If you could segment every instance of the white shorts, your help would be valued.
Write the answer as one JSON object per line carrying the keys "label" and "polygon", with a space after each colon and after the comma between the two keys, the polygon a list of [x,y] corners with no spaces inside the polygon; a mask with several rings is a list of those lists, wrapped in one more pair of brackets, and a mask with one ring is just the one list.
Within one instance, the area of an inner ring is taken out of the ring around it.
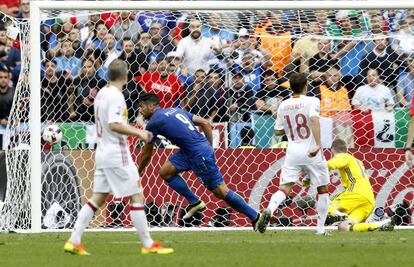
{"label": "white shorts", "polygon": [[112,193],[116,197],[126,197],[141,193],[143,192],[140,181],[140,179],[136,165],[131,164],[125,167],[107,168],[96,169],[95,171],[93,193]]}
{"label": "white shorts", "polygon": [[290,165],[285,162],[282,167],[280,182],[280,185],[291,183],[296,183],[303,174],[305,173],[309,175],[311,185],[317,187],[325,185],[328,185],[329,181],[329,173],[326,161],[321,161],[312,164],[304,165]]}

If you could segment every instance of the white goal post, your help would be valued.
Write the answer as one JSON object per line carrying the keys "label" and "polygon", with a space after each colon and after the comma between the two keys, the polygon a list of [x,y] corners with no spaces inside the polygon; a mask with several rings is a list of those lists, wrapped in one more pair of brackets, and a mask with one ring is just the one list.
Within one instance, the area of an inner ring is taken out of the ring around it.
{"label": "white goal post", "polygon": [[199,11],[206,10],[298,10],[334,9],[336,10],[355,9],[362,9],[366,10],[375,9],[414,9],[414,1],[304,1],[141,1],[128,1],[124,2],[120,1],[31,1],[30,4],[30,78],[31,97],[30,104],[30,138],[31,146],[30,144],[31,210],[31,232],[36,233],[41,231],[41,191],[42,187],[41,182],[41,96],[39,88],[41,88],[41,53],[40,28],[42,20],[42,11],[65,10],[86,10],[93,11],[126,10],[130,11],[151,10],[195,10]]}

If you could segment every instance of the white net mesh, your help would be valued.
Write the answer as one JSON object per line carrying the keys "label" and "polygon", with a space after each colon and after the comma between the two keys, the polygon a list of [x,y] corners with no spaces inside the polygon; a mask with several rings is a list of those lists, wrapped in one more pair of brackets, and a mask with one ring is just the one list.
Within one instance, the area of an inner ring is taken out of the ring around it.
{"label": "white net mesh", "polygon": [[[286,138],[276,138],[273,134],[277,108],[281,101],[290,96],[288,77],[293,72],[307,73],[309,81],[308,94],[321,99],[321,122],[323,146],[329,148],[333,139],[340,137],[347,141],[351,152],[364,163],[376,196],[376,212],[384,209],[390,213],[397,213],[401,225],[412,224],[414,174],[403,164],[403,155],[409,118],[408,108],[414,89],[414,68],[412,57],[414,39],[412,10],[384,10],[304,11],[236,11],[192,12],[150,11],[43,13],[41,44],[42,61],[41,116],[43,125],[57,124],[63,132],[62,142],[52,147],[44,143],[42,155],[42,228],[71,228],[81,206],[92,193],[94,166],[95,132],[93,106],[95,95],[107,82],[106,70],[110,62],[117,58],[125,60],[130,68],[129,81],[123,92],[127,103],[129,123],[142,127],[143,123],[138,114],[138,97],[143,92],[154,92],[159,96],[162,108],[180,107],[214,122],[214,145],[218,165],[229,187],[237,192],[256,210],[262,210],[276,190],[285,153]],[[8,229],[30,229],[30,201],[28,127],[28,99],[30,95],[28,79],[29,63],[28,23],[13,21],[14,25],[20,28],[21,70],[8,125],[7,145],[7,189],[0,225]],[[190,188],[207,203],[207,210],[188,221],[182,221],[182,211],[187,205],[186,201],[166,185],[159,176],[159,168],[175,150],[165,139],[161,139],[143,178],[149,223],[158,226],[249,226],[249,220],[213,196],[190,171],[182,174]],[[292,194],[272,220],[275,226],[306,226],[315,224],[315,188],[303,189],[298,183]],[[98,211],[91,227],[130,227],[128,200],[109,197],[107,205]],[[130,137],[130,146],[134,159],[139,162],[141,143]],[[338,174],[332,174],[330,192],[333,196],[341,190]],[[325,157],[332,157],[327,148]]]}

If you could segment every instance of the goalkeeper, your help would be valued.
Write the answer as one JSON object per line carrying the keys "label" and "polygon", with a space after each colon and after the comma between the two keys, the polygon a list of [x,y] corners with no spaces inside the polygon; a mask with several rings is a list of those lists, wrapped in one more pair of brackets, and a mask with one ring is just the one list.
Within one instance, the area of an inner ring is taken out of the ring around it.
{"label": "goalkeeper", "polygon": [[333,158],[328,161],[328,166],[329,170],[338,169],[344,190],[331,201],[328,211],[328,216],[344,216],[345,220],[338,225],[338,231],[345,231],[364,232],[378,230],[391,231],[394,227],[393,219],[387,219],[375,222],[366,222],[366,219],[369,217],[375,206],[374,194],[369,179],[362,162],[347,152],[347,146],[344,140],[340,139],[335,139],[332,144],[332,148]]}

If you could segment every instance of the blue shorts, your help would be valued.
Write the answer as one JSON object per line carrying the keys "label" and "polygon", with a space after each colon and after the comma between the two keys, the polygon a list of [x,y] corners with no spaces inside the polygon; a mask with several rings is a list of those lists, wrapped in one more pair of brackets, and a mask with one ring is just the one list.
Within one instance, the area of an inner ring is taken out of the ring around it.
{"label": "blue shorts", "polygon": [[216,189],[218,186],[224,182],[223,176],[220,172],[216,163],[214,153],[210,153],[212,154],[207,156],[205,155],[201,155],[192,157],[188,157],[180,150],[169,157],[169,160],[175,167],[179,172],[191,170],[199,177],[202,182],[207,189],[212,190]]}

